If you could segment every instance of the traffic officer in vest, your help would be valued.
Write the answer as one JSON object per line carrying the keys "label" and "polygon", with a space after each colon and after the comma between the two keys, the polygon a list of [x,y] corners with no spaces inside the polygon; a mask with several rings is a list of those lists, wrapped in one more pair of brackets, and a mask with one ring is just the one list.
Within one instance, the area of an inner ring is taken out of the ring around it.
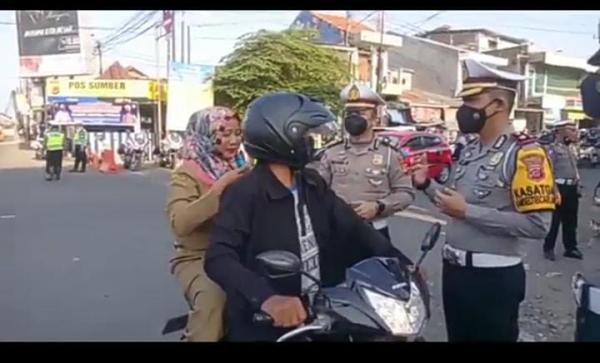
{"label": "traffic officer in vest", "polygon": [[341,91],[341,99],[345,105],[343,126],[347,134],[343,140],[330,146],[324,153],[318,168],[321,175],[337,195],[353,207],[357,214],[370,223],[387,238],[390,239],[387,218],[396,212],[405,209],[414,201],[414,193],[410,176],[406,174],[401,165],[401,157],[388,140],[376,137],[373,128],[378,122],[379,115],[378,108],[386,104],[376,92],[363,85],[350,84]]}
{"label": "traffic officer in vest", "polygon": [[425,165],[414,171],[414,185],[426,193],[439,210],[450,217],[446,230],[446,243],[443,249],[443,301],[449,341],[517,341],[519,334],[519,306],[525,295],[525,271],[519,249],[520,238],[543,239],[549,231],[552,210],[554,210],[554,182],[550,160],[544,148],[527,135],[510,132],[510,116],[514,103],[518,82],[525,78],[520,75],[501,71],[472,60],[466,60],[463,69],[465,78],[459,95],[464,101],[456,113],[460,132],[467,134],[479,134],[467,143],[445,186],[428,179]]}
{"label": "traffic officer in vest", "polygon": [[560,225],[562,224],[562,230],[563,244],[565,249],[564,256],[569,258],[582,259],[583,255],[577,247],[577,235],[578,213],[581,183],[575,154],[570,145],[578,141],[578,131],[575,122],[568,120],[554,122],[553,129],[555,135],[554,141],[547,145],[548,152],[553,164],[555,182],[558,188],[557,201],[557,207],[553,213],[550,231],[546,237],[543,248],[544,256],[547,260],[555,261],[554,249]]}
{"label": "traffic officer in vest", "polygon": [[85,173],[86,169],[87,161],[87,154],[88,136],[87,132],[80,122],[76,123],[76,127],[73,139],[75,159],[74,168],[69,171],[72,172],[77,172],[79,168],[81,164],[81,168],[80,172]]}
{"label": "traffic officer in vest", "polygon": [[53,177],[57,180],[60,180],[62,166],[63,152],[65,145],[65,138],[64,133],[60,131],[60,127],[57,125],[50,125],[50,127],[45,135],[44,143],[46,150],[46,180],[51,181]]}

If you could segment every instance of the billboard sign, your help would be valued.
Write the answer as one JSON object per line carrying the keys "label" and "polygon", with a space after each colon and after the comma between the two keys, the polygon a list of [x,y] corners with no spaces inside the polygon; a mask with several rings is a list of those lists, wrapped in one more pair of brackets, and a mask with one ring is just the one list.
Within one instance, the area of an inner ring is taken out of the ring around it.
{"label": "billboard sign", "polygon": [[86,67],[81,45],[78,12],[74,10],[30,10],[26,11],[16,11],[16,17],[20,63],[20,77],[40,77],[56,75],[68,75],[85,73]]}
{"label": "billboard sign", "polygon": [[151,100],[154,83],[150,80],[110,80],[94,79],[86,77],[71,78],[46,79],[46,95],[49,102],[56,98],[68,97],[77,98],[88,97],[108,99],[124,98],[129,99],[135,99],[141,101]]}
{"label": "billboard sign", "polygon": [[211,79],[215,70],[214,66],[204,65],[194,65],[171,62],[168,84],[168,96],[167,119],[166,126],[167,130],[182,131],[186,129],[188,121],[191,115],[201,109],[208,107],[213,106],[214,98]]}

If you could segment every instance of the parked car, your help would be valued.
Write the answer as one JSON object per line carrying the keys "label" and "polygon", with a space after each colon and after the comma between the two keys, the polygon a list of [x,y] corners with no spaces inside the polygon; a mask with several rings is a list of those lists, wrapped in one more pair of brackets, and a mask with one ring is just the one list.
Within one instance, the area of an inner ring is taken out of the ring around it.
{"label": "parked car", "polygon": [[424,132],[398,131],[394,130],[384,130],[377,133],[378,136],[393,138],[397,140],[400,151],[404,158],[405,167],[409,167],[413,165],[417,156],[425,153],[429,167],[428,176],[441,183],[445,183],[449,179],[452,163],[452,152],[450,146],[443,136],[435,134]]}

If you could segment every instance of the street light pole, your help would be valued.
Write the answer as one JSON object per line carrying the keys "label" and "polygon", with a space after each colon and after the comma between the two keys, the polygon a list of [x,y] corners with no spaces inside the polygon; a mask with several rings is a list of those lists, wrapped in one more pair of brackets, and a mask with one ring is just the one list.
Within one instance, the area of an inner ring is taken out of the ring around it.
{"label": "street light pole", "polygon": [[378,48],[377,77],[376,92],[381,95],[382,90],[383,70],[383,66],[382,51],[384,36],[384,11],[381,11],[380,16],[380,43]]}

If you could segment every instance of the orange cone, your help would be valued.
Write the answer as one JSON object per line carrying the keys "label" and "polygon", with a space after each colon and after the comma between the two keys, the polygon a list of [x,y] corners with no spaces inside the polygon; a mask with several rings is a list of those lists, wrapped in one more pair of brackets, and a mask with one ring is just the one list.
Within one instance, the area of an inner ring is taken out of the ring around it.
{"label": "orange cone", "polygon": [[103,173],[111,174],[115,174],[119,172],[120,171],[118,166],[116,165],[114,156],[114,152],[111,148],[110,150],[104,150],[102,153],[102,160],[101,162],[99,171]]}

